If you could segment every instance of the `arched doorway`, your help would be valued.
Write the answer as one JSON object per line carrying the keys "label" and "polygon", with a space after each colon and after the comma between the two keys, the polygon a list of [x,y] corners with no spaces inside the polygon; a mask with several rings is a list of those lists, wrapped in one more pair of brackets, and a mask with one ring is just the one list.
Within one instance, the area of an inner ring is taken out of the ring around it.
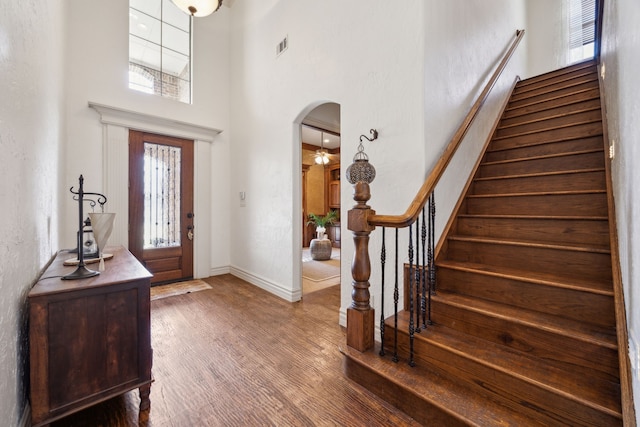
{"label": "arched doorway", "polygon": [[[340,198],[340,177],[341,173],[340,150],[340,104],[328,102],[320,105],[313,109],[302,119],[300,127],[302,212],[301,225],[301,271],[302,295],[340,284],[340,249],[341,245]],[[335,214],[335,221],[325,226],[324,236],[317,236],[316,225],[309,221],[311,214],[314,219],[322,219]]]}

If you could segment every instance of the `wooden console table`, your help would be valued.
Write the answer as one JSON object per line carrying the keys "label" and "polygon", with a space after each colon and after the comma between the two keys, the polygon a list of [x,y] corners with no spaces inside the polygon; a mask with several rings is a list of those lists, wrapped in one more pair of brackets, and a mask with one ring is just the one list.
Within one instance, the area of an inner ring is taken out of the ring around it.
{"label": "wooden console table", "polygon": [[[95,277],[76,280],[60,280],[61,276],[71,273],[76,268],[62,265],[66,259],[73,258],[73,254],[60,252],[29,293],[29,314],[31,404],[33,426],[41,426],[72,413],[136,388],[140,390],[140,412],[150,408],[149,396],[152,379],[151,375],[152,359],[150,328],[150,274],[124,247],[111,247],[104,251],[115,255],[106,264],[106,271]],[[98,265],[94,264],[87,267],[96,270]]]}

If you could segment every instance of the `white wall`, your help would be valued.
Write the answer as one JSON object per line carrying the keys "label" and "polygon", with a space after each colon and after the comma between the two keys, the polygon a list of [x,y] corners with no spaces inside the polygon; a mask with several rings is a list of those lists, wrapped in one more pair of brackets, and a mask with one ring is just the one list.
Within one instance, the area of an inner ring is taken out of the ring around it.
{"label": "white wall", "polygon": [[[300,155],[294,122],[324,100],[341,104],[343,174],[355,152],[360,134],[369,134],[369,129],[376,128],[380,135],[377,141],[365,144],[365,149],[377,170],[377,179],[371,184],[372,196],[370,203],[381,214],[403,213],[425,177],[425,163],[433,164],[481,88],[480,81],[486,78],[518,28],[525,27],[524,3],[520,1],[407,1],[400,5],[382,1],[323,2],[282,0],[265,1],[248,0],[234,4],[232,15],[232,123],[234,143],[231,155],[232,169],[232,195],[244,190],[248,197],[244,207],[232,196],[232,269],[234,273],[285,298],[299,298],[298,231]],[[342,312],[350,303],[351,263],[354,244],[343,220],[342,261]],[[351,188],[345,181],[342,187],[343,216],[353,204]],[[287,34],[290,48],[276,59],[275,46]],[[371,243],[373,258],[379,246],[375,232]],[[524,59],[514,61],[523,69]]]}
{"label": "white wall", "polygon": [[[393,150],[397,162],[406,163],[415,156],[422,157],[422,94],[419,89],[422,85],[422,1],[414,0],[404,2],[402,7],[380,0],[338,1],[287,0],[271,1],[246,0],[234,3],[232,10],[232,125],[234,142],[231,155],[232,171],[232,225],[231,260],[234,273],[289,300],[299,299],[299,265],[300,229],[302,224],[300,182],[301,168],[299,135],[294,124],[320,103],[330,101],[341,104],[341,153],[343,159],[351,159],[355,153],[359,136],[375,126],[380,132],[380,139],[367,148],[375,162],[385,150]],[[290,47],[276,59],[276,44],[288,34]],[[416,186],[421,176],[421,169],[406,172],[405,179]],[[348,241],[343,247],[343,270],[348,267],[352,244]],[[342,205],[346,209],[354,203],[350,201],[350,190],[345,183],[342,194]],[[246,191],[246,205],[241,208],[237,193]]]}
{"label": "white wall", "polygon": [[[423,11],[424,38],[422,55],[423,67],[422,93],[424,106],[421,117],[411,118],[422,123],[424,134],[414,158],[398,159],[393,147],[380,147],[384,151],[371,158],[378,170],[376,181],[371,188],[375,198],[370,204],[380,214],[403,214],[425,177],[429,173],[514,39],[516,30],[525,28],[525,2],[500,0],[484,1],[452,0],[446,2],[428,1]],[[527,34],[496,85],[449,167],[435,190],[436,206],[436,237],[437,241],[488,136],[508,91],[516,76],[526,74],[527,40]],[[380,298],[381,267],[378,260],[381,246],[381,229],[373,232],[369,247],[372,260],[371,292],[377,320],[381,309]],[[388,230],[386,240],[387,284],[393,276],[393,260],[395,256],[393,241],[393,230]],[[400,231],[399,263],[408,262],[408,230]],[[343,272],[343,310],[350,302],[350,272]],[[405,170],[419,171],[420,178],[417,183],[405,183]],[[386,316],[393,312],[393,303],[387,290],[384,312]],[[388,190],[376,191],[375,184],[382,181]],[[417,155],[423,150],[423,158]]]}
{"label": "white wall", "polygon": [[568,41],[569,37],[568,20],[568,0],[532,0],[527,2],[527,30],[529,34],[528,56],[529,72],[525,77],[530,77],[561,68],[568,64]]}
{"label": "white wall", "polygon": [[65,14],[64,3],[57,1],[28,0],[20,2],[0,2],[0,84],[2,88],[0,106],[0,199],[4,203],[0,214],[0,348],[0,415],[3,425],[14,426],[28,419],[27,404],[27,385],[30,377],[26,370],[28,353],[26,295],[44,267],[58,248],[60,173],[62,162],[60,158],[64,141],[63,86],[63,73]]}
{"label": "white wall", "polygon": [[605,2],[601,64],[605,68],[604,91],[606,103],[610,142],[615,141],[616,156],[612,161],[612,173],[617,220],[620,257],[629,334],[629,352],[633,373],[633,384],[636,406],[636,414],[640,414],[638,399],[640,391],[640,314],[636,308],[640,303],[640,294],[638,290],[640,283],[640,197],[638,190],[640,179],[640,124],[637,120],[640,116],[640,88],[637,78],[640,68],[640,29],[637,24],[640,20],[640,4],[634,0],[610,0]]}
{"label": "white wall", "polygon": [[[67,43],[68,49],[67,71],[68,79],[66,104],[68,136],[66,147],[66,167],[62,177],[63,187],[77,186],[78,176],[83,173],[85,180],[85,191],[107,192],[105,158],[106,148],[99,114],[88,106],[89,101],[164,119],[170,124],[175,121],[222,130],[209,148],[196,147],[196,168],[206,160],[208,170],[196,170],[196,175],[212,181],[196,185],[210,190],[211,205],[201,210],[210,213],[209,219],[196,215],[196,221],[204,221],[212,225],[205,236],[197,235],[211,246],[206,271],[228,270],[229,258],[227,249],[229,244],[228,216],[229,190],[229,170],[228,161],[230,145],[228,41],[228,7],[224,7],[215,14],[194,20],[193,101],[191,105],[128,89],[128,42],[129,24],[128,1],[107,2],[99,0],[67,0],[69,20]],[[67,192],[62,200],[65,211],[61,243],[65,247],[75,247],[75,232],[77,228],[76,206]],[[116,226],[126,230],[127,215],[126,202],[119,212],[107,203],[107,208],[116,211]],[[109,199],[125,198],[128,190],[125,184],[117,188],[108,188]],[[126,173],[127,167],[125,163],[122,173]],[[122,146],[126,151],[126,138]]]}

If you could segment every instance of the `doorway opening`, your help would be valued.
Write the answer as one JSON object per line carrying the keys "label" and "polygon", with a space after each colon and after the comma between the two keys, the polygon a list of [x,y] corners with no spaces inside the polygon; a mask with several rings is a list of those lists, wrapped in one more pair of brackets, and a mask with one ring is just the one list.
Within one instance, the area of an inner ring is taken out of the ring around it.
{"label": "doorway opening", "polygon": [[[326,103],[320,105],[307,114],[301,123],[302,205],[302,270],[302,295],[340,284],[341,213],[340,186],[341,167],[340,154],[340,105],[335,103]],[[326,218],[332,218],[325,224]],[[318,228],[318,224],[324,225]]]}

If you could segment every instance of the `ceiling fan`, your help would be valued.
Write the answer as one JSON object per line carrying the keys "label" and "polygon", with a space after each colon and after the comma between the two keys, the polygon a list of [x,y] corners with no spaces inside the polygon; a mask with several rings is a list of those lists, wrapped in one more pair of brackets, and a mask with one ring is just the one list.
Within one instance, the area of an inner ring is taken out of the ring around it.
{"label": "ceiling fan", "polygon": [[333,159],[334,155],[329,150],[325,149],[324,144],[330,142],[330,139],[327,138],[324,131],[320,130],[320,134],[321,140],[320,145],[320,149],[316,150],[314,156],[314,160],[317,165],[322,165],[324,166],[330,163]]}

